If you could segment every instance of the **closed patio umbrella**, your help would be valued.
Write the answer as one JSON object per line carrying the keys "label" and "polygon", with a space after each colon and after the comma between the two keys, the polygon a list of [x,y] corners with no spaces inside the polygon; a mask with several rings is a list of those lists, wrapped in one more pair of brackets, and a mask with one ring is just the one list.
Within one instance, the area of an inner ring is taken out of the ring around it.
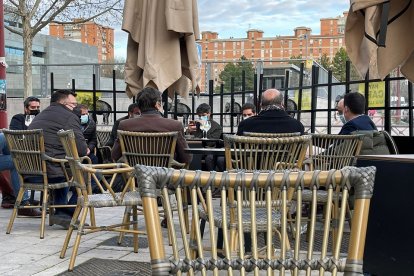
{"label": "closed patio umbrella", "polygon": [[161,91],[168,89],[168,93],[171,98],[176,90],[181,96],[187,96],[189,91],[194,91],[197,86],[199,64],[195,40],[199,38],[198,16],[196,0],[125,0],[122,29],[129,33],[128,37],[127,54],[125,68],[126,93],[130,97],[137,95],[144,87],[151,86]]}
{"label": "closed patio umbrella", "polygon": [[414,3],[410,0],[392,0],[388,1],[380,0],[351,0],[351,7],[347,18],[345,30],[345,42],[348,54],[351,60],[361,75],[365,76],[368,70],[371,79],[376,78],[384,79],[395,67],[401,66],[401,71],[409,81],[414,81]]}

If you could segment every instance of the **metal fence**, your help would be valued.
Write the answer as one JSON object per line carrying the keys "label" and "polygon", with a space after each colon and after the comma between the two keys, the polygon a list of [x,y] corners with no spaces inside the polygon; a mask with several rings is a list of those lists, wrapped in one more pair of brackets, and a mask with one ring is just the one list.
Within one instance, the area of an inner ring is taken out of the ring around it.
{"label": "metal fence", "polygon": [[[189,94],[187,98],[178,96],[173,99],[168,99],[164,93],[164,104],[165,116],[185,121],[196,117],[195,110],[199,104],[205,102],[211,105],[213,119],[223,126],[225,133],[234,133],[241,118],[241,111],[240,106],[247,102],[251,102],[259,109],[262,91],[270,87],[275,87],[285,94],[285,107],[288,101],[294,101],[294,108],[288,111],[304,124],[306,131],[313,133],[338,133],[342,125],[336,115],[336,101],[339,95],[350,92],[360,91],[366,96],[366,111],[372,118],[379,129],[384,129],[396,136],[413,136],[413,97],[412,84],[399,74],[399,69],[393,72],[382,81],[377,79],[358,79],[351,75],[351,64],[347,62],[343,82],[334,78],[332,71],[325,69],[315,62],[308,69],[303,62],[298,66],[289,64],[287,60],[281,61],[260,61],[251,62],[254,70],[253,75],[246,76],[245,71],[236,79],[232,78],[226,89],[224,83],[217,78],[224,65],[217,63],[203,63],[201,72],[203,76],[202,81],[203,92],[198,95]],[[119,64],[99,66],[91,64],[69,69],[70,65],[55,65],[47,66],[39,71],[42,76],[42,95],[47,96],[56,89],[72,89],[78,92],[92,93],[93,102],[91,109],[95,119],[101,115],[107,115],[112,123],[123,114],[127,113],[127,106],[134,101],[127,98],[124,92],[125,86],[122,77],[122,68],[115,70],[115,66],[123,66]],[[247,79],[253,79],[253,84],[247,84]],[[105,102],[106,110],[102,108],[101,102]],[[49,80],[45,85],[44,80]]]}

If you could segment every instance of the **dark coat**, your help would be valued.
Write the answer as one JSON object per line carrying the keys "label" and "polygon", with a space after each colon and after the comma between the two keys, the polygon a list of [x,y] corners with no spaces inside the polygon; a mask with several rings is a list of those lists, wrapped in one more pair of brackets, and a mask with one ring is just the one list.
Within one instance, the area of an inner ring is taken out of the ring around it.
{"label": "dark coat", "polygon": [[375,125],[372,121],[369,116],[365,115],[361,115],[357,117],[356,117],[344,124],[340,132],[338,133],[341,135],[348,135],[355,131],[362,130],[377,130],[376,126]]}
{"label": "dark coat", "polygon": [[[176,147],[176,154],[175,159],[179,162],[183,163],[187,163],[191,162],[192,156],[185,152],[185,148],[189,148],[184,137],[184,131],[182,123],[178,121],[170,119],[164,118],[158,113],[149,113],[143,112],[140,117],[123,120],[120,122],[118,130],[121,130],[143,132],[166,132],[177,131],[178,135]],[[118,160],[122,155],[122,154],[118,138],[113,145],[112,152],[112,156],[113,160]]]}
{"label": "dark coat", "polygon": [[81,125],[81,128],[83,132],[84,137],[86,140],[88,147],[90,150],[90,152],[93,152],[95,149],[97,145],[96,125],[95,121],[90,117],[89,118],[88,123],[85,125]]}
{"label": "dark coat", "polygon": [[288,133],[299,132],[304,135],[304,127],[301,122],[291,117],[283,110],[267,110],[259,113],[259,115],[253,116],[244,120],[239,124],[238,128],[237,135],[243,135],[244,132],[249,132],[272,133]]}
{"label": "dark coat", "polygon": [[26,115],[24,114],[17,114],[13,116],[10,122],[9,129],[14,130],[27,130],[27,126],[25,124]]}
{"label": "dark coat", "polygon": [[[212,120],[210,120],[211,126],[207,133],[207,138],[214,139],[218,139],[222,138],[222,128],[216,121]],[[201,138],[203,137],[203,133],[201,129],[198,126],[196,130],[194,133],[191,134],[193,134],[195,138]]]}
{"label": "dark coat", "polygon": [[[75,136],[79,156],[85,156],[87,153],[87,145],[81,129],[80,120],[78,116],[65,106],[59,103],[51,103],[51,105],[37,115],[27,129],[43,129],[45,144],[45,151],[48,156],[55,158],[65,158],[65,151],[61,143],[57,134],[58,130],[68,130],[73,129]],[[47,166],[48,178],[56,177],[60,177],[64,176],[60,165],[56,163],[49,163],[48,161]]]}
{"label": "dark coat", "polygon": [[105,146],[110,146],[111,148],[114,144],[117,138],[117,132],[119,125],[119,124],[122,120],[129,119],[129,115],[127,115],[125,116],[120,118],[115,121],[111,131],[110,137],[108,141]]}

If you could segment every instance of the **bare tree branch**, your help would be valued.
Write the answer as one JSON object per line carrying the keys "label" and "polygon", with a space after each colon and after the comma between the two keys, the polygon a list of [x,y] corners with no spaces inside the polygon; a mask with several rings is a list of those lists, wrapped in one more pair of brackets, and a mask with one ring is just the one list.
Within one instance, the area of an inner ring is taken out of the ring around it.
{"label": "bare tree branch", "polygon": [[11,26],[4,25],[5,29],[9,30],[9,31],[18,35],[23,36],[23,33],[22,32],[10,27]]}
{"label": "bare tree branch", "polygon": [[29,13],[29,18],[32,18],[35,13],[38,9],[41,2],[41,0],[36,0],[35,4],[33,5],[32,9]]}
{"label": "bare tree branch", "polygon": [[[98,14],[96,14],[90,17],[85,19],[79,20],[76,21],[77,24],[84,23],[92,20],[106,13],[111,10],[112,10],[112,7],[111,7],[107,9]],[[67,24],[73,24],[73,22],[67,22],[57,21],[53,21],[53,22],[64,25]]]}
{"label": "bare tree branch", "polygon": [[57,4],[58,0],[55,0],[49,7],[41,16],[35,24],[34,26],[33,24],[33,29],[37,29],[40,24],[41,24],[44,17],[46,17],[46,16],[53,8],[56,4]]}
{"label": "bare tree branch", "polygon": [[18,3],[14,2],[13,0],[9,0],[9,2],[17,8],[19,7]]}
{"label": "bare tree branch", "polygon": [[64,4],[53,13],[49,17],[49,19],[40,23],[35,29],[33,26],[33,30],[32,34],[33,36],[35,35],[48,24],[58,15],[68,6],[71,1],[72,0],[66,0]]}

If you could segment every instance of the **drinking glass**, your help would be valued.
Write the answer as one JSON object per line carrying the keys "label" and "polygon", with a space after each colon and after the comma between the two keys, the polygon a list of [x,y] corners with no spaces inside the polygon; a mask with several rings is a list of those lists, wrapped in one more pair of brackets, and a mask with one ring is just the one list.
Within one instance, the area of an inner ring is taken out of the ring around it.
{"label": "drinking glass", "polygon": [[209,120],[205,121],[203,120],[200,125],[200,128],[203,132],[203,139],[207,139],[207,133],[210,129],[211,128],[211,124]]}

